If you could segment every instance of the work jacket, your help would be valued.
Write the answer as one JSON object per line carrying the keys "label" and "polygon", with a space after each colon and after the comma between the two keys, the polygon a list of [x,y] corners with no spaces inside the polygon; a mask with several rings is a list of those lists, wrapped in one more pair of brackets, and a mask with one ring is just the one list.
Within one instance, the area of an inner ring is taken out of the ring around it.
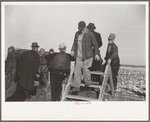
{"label": "work jacket", "polygon": [[[95,56],[96,54],[99,55],[99,51],[97,42],[94,34],[88,30],[86,30],[86,33],[84,35],[82,39],[82,58],[83,60],[88,59],[94,56],[93,49],[92,47],[94,47]],[[78,47],[77,40],[78,42],[79,31],[75,33],[74,41],[71,51],[74,51],[74,58],[78,57],[77,56]]]}

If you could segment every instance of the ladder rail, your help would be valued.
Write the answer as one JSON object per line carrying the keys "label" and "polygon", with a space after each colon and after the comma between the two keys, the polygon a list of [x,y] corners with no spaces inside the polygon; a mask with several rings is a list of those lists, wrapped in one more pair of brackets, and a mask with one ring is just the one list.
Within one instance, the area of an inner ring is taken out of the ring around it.
{"label": "ladder rail", "polygon": [[70,89],[70,85],[73,78],[73,71],[71,71],[67,84],[68,85],[63,84],[62,95],[61,101],[64,101],[65,100],[65,96],[69,94],[68,93]]}
{"label": "ladder rail", "polygon": [[107,64],[105,69],[104,76],[102,84],[102,88],[99,95],[98,100],[101,101],[103,100],[104,92],[105,94],[106,85],[108,81],[109,76],[109,72],[110,64]]}
{"label": "ladder rail", "polygon": [[111,88],[112,97],[115,97],[114,85],[112,77],[112,70],[110,65],[109,70],[109,76]]}

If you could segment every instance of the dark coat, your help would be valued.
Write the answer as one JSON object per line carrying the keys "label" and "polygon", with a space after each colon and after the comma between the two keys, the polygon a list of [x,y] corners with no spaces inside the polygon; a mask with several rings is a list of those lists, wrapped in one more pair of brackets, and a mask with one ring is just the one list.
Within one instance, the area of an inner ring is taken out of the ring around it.
{"label": "dark coat", "polygon": [[97,43],[99,48],[101,47],[103,43],[102,42],[101,34],[97,32],[93,31],[94,34],[96,38]]}
{"label": "dark coat", "polygon": [[45,54],[44,54],[40,56],[40,65],[46,65],[47,63],[46,59],[45,58]]}
{"label": "dark coat", "polygon": [[[95,71],[100,70],[101,72],[102,68],[102,63],[103,61],[99,52],[100,60],[101,61],[97,61],[94,59],[93,61],[91,70]],[[101,34],[97,32],[93,31],[92,31],[94,34],[95,35],[98,46],[99,49],[102,45],[102,41]],[[93,51],[94,53],[94,48]],[[95,56],[95,53],[94,54]],[[97,75],[96,74],[96,76],[97,76]],[[99,77],[99,76],[98,75],[98,77]]]}
{"label": "dark coat", "polygon": [[[95,54],[99,55],[99,51],[98,46],[95,35],[91,32],[88,30],[87,30],[82,39],[82,54],[83,60],[88,59],[94,56],[93,49],[92,47],[94,47],[94,50]],[[76,59],[78,47],[77,40],[78,42],[79,31],[75,33],[75,36],[73,45],[71,51],[74,51],[74,56]]]}
{"label": "dark coat", "polygon": [[73,58],[70,54],[63,52],[59,52],[61,53],[48,54],[50,55],[45,56],[45,58],[48,62],[49,60],[49,68],[55,70],[61,70],[65,71],[70,72],[70,67],[71,61],[74,61],[74,56]]}
{"label": "dark coat", "polygon": [[118,54],[118,48],[116,44],[114,43],[112,44],[111,45],[110,53],[108,53],[108,49],[109,45],[108,44],[106,55],[104,59],[106,60],[106,63],[108,59],[111,59],[111,66],[117,65],[120,64],[120,60]]}
{"label": "dark coat", "polygon": [[19,79],[18,84],[22,86],[23,88],[27,90],[32,90],[30,91],[34,90],[35,86],[34,88],[34,83],[35,75],[38,70],[40,63],[40,58],[39,54],[38,54],[33,50],[29,50],[31,51],[27,51],[22,54],[19,59],[18,74],[17,72]]}

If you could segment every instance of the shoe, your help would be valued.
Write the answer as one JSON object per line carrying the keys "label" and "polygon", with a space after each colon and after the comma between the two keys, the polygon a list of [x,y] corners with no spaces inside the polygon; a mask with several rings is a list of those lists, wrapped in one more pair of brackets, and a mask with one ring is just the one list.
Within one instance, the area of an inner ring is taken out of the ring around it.
{"label": "shoe", "polygon": [[72,92],[71,95],[78,95],[78,91],[74,91],[76,92]]}
{"label": "shoe", "polygon": [[74,88],[70,90],[70,93],[76,92],[80,91],[80,88],[74,87]]}
{"label": "shoe", "polygon": [[96,92],[100,92],[100,89],[95,88],[94,91]]}
{"label": "shoe", "polygon": [[107,93],[111,93],[111,90],[110,85],[107,84],[105,92],[106,91]]}

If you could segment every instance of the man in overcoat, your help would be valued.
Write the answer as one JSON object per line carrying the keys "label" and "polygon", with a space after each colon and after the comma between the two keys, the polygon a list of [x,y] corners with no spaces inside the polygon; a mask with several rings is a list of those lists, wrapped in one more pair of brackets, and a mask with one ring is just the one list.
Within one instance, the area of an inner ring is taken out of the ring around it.
{"label": "man in overcoat", "polygon": [[33,42],[31,48],[32,46],[32,50],[27,51],[23,53],[19,59],[19,63],[20,61],[18,68],[18,73],[17,71],[18,75],[17,73],[19,79],[18,83],[17,90],[21,92],[19,93],[22,94],[24,96],[25,100],[29,100],[31,97],[31,95],[35,95],[36,91],[34,90],[36,90],[34,84],[35,76],[38,70],[40,63],[40,57],[38,53],[37,52],[39,47],[37,43],[35,42]]}
{"label": "man in overcoat", "polygon": [[[118,54],[118,48],[116,44],[114,42],[116,35],[112,33],[111,33],[108,38],[108,43],[109,41],[108,45],[106,55],[104,59],[106,60],[105,65],[104,63],[104,68],[108,63],[111,65],[112,73],[112,77],[115,91],[117,88],[117,79],[118,73],[120,66],[120,60]],[[110,85],[110,82],[109,83]]]}

